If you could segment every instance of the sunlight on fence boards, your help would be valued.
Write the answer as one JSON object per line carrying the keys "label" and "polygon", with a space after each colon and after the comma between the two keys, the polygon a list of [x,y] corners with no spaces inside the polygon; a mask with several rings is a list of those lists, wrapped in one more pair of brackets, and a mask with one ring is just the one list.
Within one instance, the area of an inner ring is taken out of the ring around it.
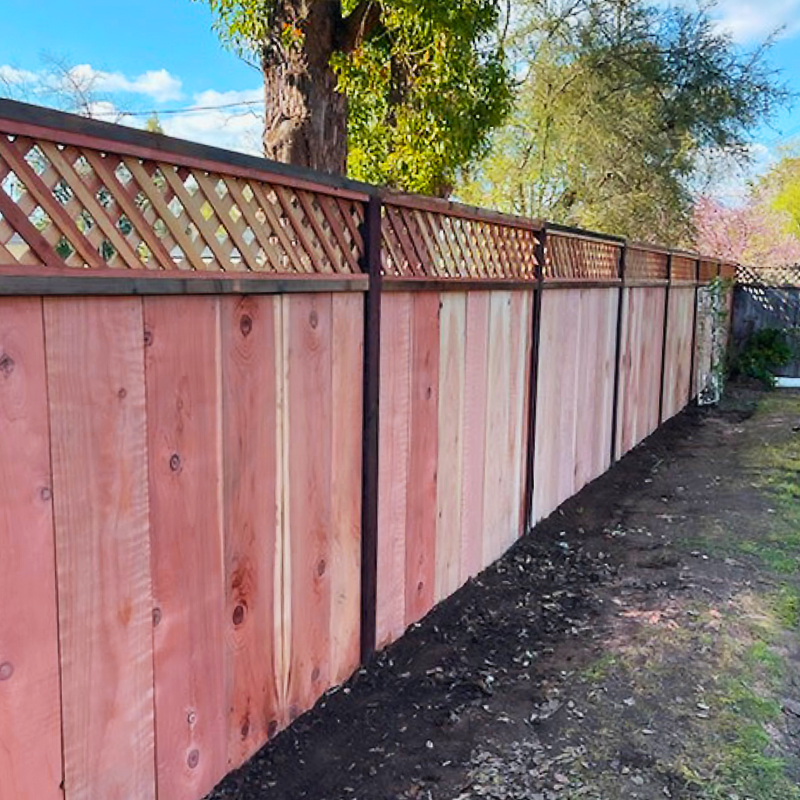
{"label": "sunlight on fence boards", "polygon": [[400,195],[223,151],[0,100],[0,585],[0,800],[198,800],[330,689],[346,680],[375,647],[385,647],[508,549],[518,538],[689,403],[707,371],[707,305],[697,305],[698,290],[731,267],[691,255],[422,197]]}

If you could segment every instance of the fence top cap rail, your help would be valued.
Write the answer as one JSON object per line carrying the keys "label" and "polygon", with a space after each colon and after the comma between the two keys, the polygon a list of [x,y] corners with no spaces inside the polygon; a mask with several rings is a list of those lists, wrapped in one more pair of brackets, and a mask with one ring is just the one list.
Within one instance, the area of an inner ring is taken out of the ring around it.
{"label": "fence top cap rail", "polygon": [[627,248],[635,250],[657,253],[663,255],[669,255],[675,252],[668,247],[661,245],[638,241],[631,241],[627,243]]}
{"label": "fence top cap rail", "polygon": [[384,203],[423,210],[502,225],[536,231],[541,231],[545,224],[541,219],[531,218],[501,212],[437,197],[401,192],[389,189],[380,189],[379,196]]}
{"label": "fence top cap rail", "polygon": [[185,140],[109,122],[97,120],[17,101],[0,99],[0,133],[51,139],[56,142],[66,134],[84,139],[83,146],[138,156],[143,150],[169,161],[173,157],[192,159],[205,162],[215,162],[221,173],[228,167],[251,170],[262,174],[266,181],[281,181],[301,183],[306,188],[330,192],[345,191],[366,201],[376,190],[373,186],[336,175],[274,161],[261,157]]}
{"label": "fence top cap rail", "polygon": [[547,231],[556,235],[560,234],[595,240],[613,246],[621,247],[625,245],[626,241],[624,237],[592,231],[580,228],[550,222],[546,222],[545,225]]}
{"label": "fence top cap rail", "polygon": [[682,258],[686,258],[692,260],[709,260],[704,258],[696,252],[678,249],[673,249],[669,251],[671,256]]}

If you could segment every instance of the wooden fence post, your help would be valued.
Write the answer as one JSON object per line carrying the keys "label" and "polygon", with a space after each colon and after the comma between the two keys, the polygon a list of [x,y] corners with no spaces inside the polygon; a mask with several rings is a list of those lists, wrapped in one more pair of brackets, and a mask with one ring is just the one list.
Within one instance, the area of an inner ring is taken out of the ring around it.
{"label": "wooden fence post", "polygon": [[620,250],[619,261],[619,274],[620,282],[618,300],[614,370],[614,377],[612,411],[611,440],[611,453],[610,464],[613,465],[616,459],[616,438],[617,440],[621,365],[620,361],[622,346],[622,330],[624,295],[625,277],[627,250],[627,242],[624,242]]}
{"label": "wooden fence post", "polygon": [[669,330],[668,320],[670,304],[670,291],[672,282],[673,264],[673,255],[670,251],[668,255],[667,266],[667,283],[665,293],[665,299],[663,329],[661,367],[660,386],[659,409],[658,418],[660,426],[663,422],[663,414],[665,383],[667,344],[667,337]]}
{"label": "wooden fence post", "polygon": [[380,337],[382,278],[381,270],[382,202],[379,196],[371,196],[367,204],[362,233],[364,242],[363,269],[369,276],[369,286],[365,296],[364,337],[362,504],[361,627],[361,659],[363,664],[374,652],[376,644],[376,623],[378,539],[379,433]]}
{"label": "wooden fence post", "polygon": [[[694,396],[693,391],[695,378],[696,356],[697,330],[698,314],[699,292],[700,268],[700,259],[697,259],[695,265],[695,275],[694,298],[693,314],[692,335],[690,357],[689,388],[687,404],[691,404]],[[697,388],[699,394],[699,384]]]}
{"label": "wooden fence post", "polygon": [[537,394],[539,363],[540,327],[546,246],[547,226],[544,222],[538,234],[535,252],[536,262],[536,284],[532,320],[532,335],[531,358],[529,378],[529,408],[525,488],[523,533],[527,533],[532,525],[536,428]]}

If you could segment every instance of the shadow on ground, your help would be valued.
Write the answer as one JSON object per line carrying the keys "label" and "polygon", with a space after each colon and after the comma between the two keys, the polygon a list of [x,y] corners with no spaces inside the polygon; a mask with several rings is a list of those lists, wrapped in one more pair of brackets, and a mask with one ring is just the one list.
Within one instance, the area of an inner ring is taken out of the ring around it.
{"label": "shadow on ground", "polygon": [[285,732],[211,795],[211,799],[268,800],[466,800],[473,797],[506,800],[702,798],[736,800],[800,800],[800,578],[800,393],[757,394],[738,389],[715,411],[687,410],[559,510],[496,564],[468,585]]}

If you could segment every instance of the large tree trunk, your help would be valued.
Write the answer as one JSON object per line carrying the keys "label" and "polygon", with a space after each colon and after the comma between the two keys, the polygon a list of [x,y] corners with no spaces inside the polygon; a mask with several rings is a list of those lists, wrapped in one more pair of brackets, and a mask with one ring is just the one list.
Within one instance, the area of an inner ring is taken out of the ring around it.
{"label": "large tree trunk", "polygon": [[266,156],[271,159],[337,174],[345,174],[347,154],[347,101],[336,89],[336,77],[330,65],[331,57],[340,45],[343,25],[340,0],[279,0],[276,16],[271,27],[275,34],[265,48],[262,59],[264,77],[266,116],[263,144]]}

